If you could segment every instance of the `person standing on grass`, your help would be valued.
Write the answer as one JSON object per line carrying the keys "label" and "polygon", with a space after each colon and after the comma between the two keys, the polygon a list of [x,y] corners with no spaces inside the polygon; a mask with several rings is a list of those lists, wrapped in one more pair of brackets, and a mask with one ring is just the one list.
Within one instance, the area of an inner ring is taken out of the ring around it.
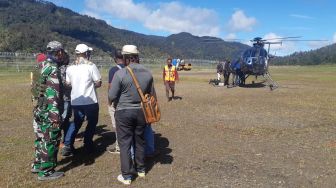
{"label": "person standing on grass", "polygon": [[[112,86],[109,92],[109,101],[115,103],[116,107],[115,118],[118,138],[118,142],[120,149],[121,174],[117,178],[117,180],[127,185],[131,184],[133,177],[135,171],[139,177],[145,177],[145,165],[144,161],[145,155],[145,143],[144,134],[146,122],[141,106],[141,99],[130,73],[129,69],[125,68],[116,72],[112,81]],[[122,49],[123,58],[126,66],[133,70],[135,76],[138,81],[143,93],[149,93],[156,96],[154,88],[153,77],[150,71],[146,69],[143,65],[139,64],[139,53],[137,47],[133,45],[125,45]],[[132,144],[134,148],[134,160],[132,160],[131,151]]]}
{"label": "person standing on grass", "polygon": [[63,124],[62,122],[63,136],[63,140],[60,147],[62,149],[64,145],[65,137],[69,128],[71,122],[70,121],[71,116],[72,116],[71,97],[71,88],[70,86],[66,84],[66,72],[67,68],[69,65],[70,58],[67,52],[65,50],[65,54],[64,59],[60,67],[60,71],[61,75],[62,85],[64,89],[63,92],[64,110],[62,114]]}
{"label": "person standing on grass", "polygon": [[31,170],[32,173],[38,173],[38,181],[57,179],[64,176],[64,172],[58,172],[54,170],[57,165],[57,155],[61,137],[61,131],[62,117],[61,117],[63,105],[62,96],[62,90],[59,67],[64,58],[64,52],[62,44],[57,41],[50,41],[47,46],[47,58],[38,64],[34,73],[32,73],[32,90],[34,105],[33,114],[34,118],[33,123],[36,136],[35,143],[35,158]]}
{"label": "person standing on grass", "polygon": [[[154,141],[154,134],[151,125],[149,124],[150,125],[146,125],[145,130],[145,134],[144,132],[146,145],[145,148],[145,156],[150,158],[156,156],[160,153],[159,152],[155,150]],[[121,49],[117,49],[115,52],[114,56],[114,60],[116,64],[117,65],[113,67],[109,70],[108,81],[109,85],[108,86],[108,90],[112,89],[112,84],[111,84],[114,74],[121,69],[125,67],[123,59],[123,55],[121,53]],[[112,102],[108,102],[113,105],[108,105],[108,110],[111,118],[112,126],[116,131],[115,114],[115,104]],[[116,139],[115,146],[114,148],[108,149],[108,152],[114,154],[120,154],[120,150],[117,139],[117,134],[115,130]],[[132,152],[134,154],[133,149]]]}
{"label": "person standing on grass", "polygon": [[[108,84],[108,89],[109,91],[112,87],[111,83],[114,75],[115,75],[116,72],[125,67],[123,59],[123,56],[121,52],[121,49],[117,49],[115,52],[114,56],[114,60],[116,64],[116,66],[112,67],[109,71],[108,77],[108,81],[109,85]],[[116,131],[115,113],[115,103],[109,101],[108,110],[111,117],[112,126]],[[108,150],[108,152],[118,154],[120,154],[120,150],[117,139],[117,132],[115,131],[116,138],[115,147]]]}
{"label": "person standing on grass", "polygon": [[88,60],[90,52],[90,48],[85,44],[80,44],[76,46],[75,52],[77,57],[74,63],[67,68],[66,73],[66,83],[72,87],[71,94],[71,104],[73,109],[74,117],[74,123],[70,124],[69,128],[65,137],[64,146],[62,149],[62,156],[72,156],[74,149],[74,144],[75,138],[86,116],[86,118],[88,123],[85,130],[84,137],[84,150],[89,154],[95,151],[94,147],[93,138],[98,120],[99,112],[99,108],[97,94],[96,89],[100,87],[102,83],[100,74],[98,69],[95,64]]}
{"label": "person standing on grass", "polygon": [[[175,66],[172,65],[172,60],[173,59],[169,58],[167,60],[167,66],[166,64],[163,70],[163,79],[165,87],[166,93],[166,95],[168,102],[175,98],[175,82],[179,80],[178,74]],[[172,97],[169,97],[169,91],[171,91],[172,95]]]}
{"label": "person standing on grass", "polygon": [[229,60],[225,60],[224,63],[223,71],[224,77],[224,86],[227,86],[225,85],[229,86],[229,78],[231,73],[230,69],[231,65],[231,62]]}
{"label": "person standing on grass", "polygon": [[220,83],[221,77],[221,76],[223,73],[224,66],[223,65],[224,63],[220,61],[219,61],[216,67],[217,73],[217,79]]}

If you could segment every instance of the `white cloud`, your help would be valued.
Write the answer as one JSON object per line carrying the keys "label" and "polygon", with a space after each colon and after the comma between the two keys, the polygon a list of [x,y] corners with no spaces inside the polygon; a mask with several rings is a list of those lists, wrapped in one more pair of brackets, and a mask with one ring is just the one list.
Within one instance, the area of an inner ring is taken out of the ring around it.
{"label": "white cloud", "polygon": [[236,10],[231,17],[231,18],[228,24],[229,30],[232,31],[236,32],[239,31],[252,31],[254,24],[255,26],[257,22],[256,18],[252,17],[250,17],[246,16],[244,12],[241,10]]}
{"label": "white cloud", "polygon": [[204,36],[202,35],[217,36],[220,34],[220,27],[218,23],[218,16],[215,11],[202,8],[196,8],[184,5],[178,2],[163,3],[156,9],[150,7],[143,3],[136,3],[131,0],[86,0],[86,7],[91,11],[99,13],[106,13],[122,19],[139,22],[149,29],[156,31],[164,31],[172,33],[176,33],[184,31],[189,32],[195,35]]}
{"label": "white cloud", "polygon": [[189,7],[177,2],[171,2],[162,4],[159,9],[153,11],[146,21],[144,25],[148,28],[152,30],[158,30],[167,31],[173,33],[184,31],[192,33],[196,35],[201,35],[218,36],[220,32],[220,28],[217,23],[217,14],[213,11],[208,9]]}
{"label": "white cloud", "polygon": [[102,17],[98,14],[94,12],[86,10],[83,12],[81,13],[83,14],[97,19],[102,19]]}
{"label": "white cloud", "polygon": [[306,15],[296,14],[291,14],[290,16],[295,18],[304,19],[313,19],[315,18]]}
{"label": "white cloud", "polygon": [[226,40],[235,40],[237,36],[236,35],[235,33],[230,33],[223,38]]}
{"label": "white cloud", "polygon": [[313,41],[309,41],[307,44],[309,48],[313,49],[317,49],[325,46],[330,45],[334,43],[336,43],[336,32],[335,32],[330,40]]}
{"label": "white cloud", "polygon": [[150,13],[147,7],[143,4],[139,3],[137,4],[133,3],[133,0],[86,0],[85,3],[86,4],[86,8],[90,10],[90,11],[94,11],[98,13],[107,13],[117,17],[120,18],[139,21],[143,21]]}
{"label": "white cloud", "polygon": [[311,49],[317,49],[325,46],[330,45],[330,41],[310,41],[309,40],[308,45]]}

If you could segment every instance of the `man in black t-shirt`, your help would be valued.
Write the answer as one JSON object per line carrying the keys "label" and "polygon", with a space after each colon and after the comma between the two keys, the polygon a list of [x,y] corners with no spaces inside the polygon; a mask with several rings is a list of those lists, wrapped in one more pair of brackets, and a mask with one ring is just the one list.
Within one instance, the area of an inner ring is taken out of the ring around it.
{"label": "man in black t-shirt", "polygon": [[[119,70],[125,67],[123,59],[123,56],[120,49],[117,49],[115,52],[114,56],[114,60],[116,64],[116,66],[114,66],[109,70],[108,81],[108,89],[109,91],[111,87],[114,87],[111,84],[112,81],[115,73]],[[112,105],[109,105],[111,103],[109,102],[108,107],[109,115],[110,113],[112,123],[112,127],[116,130],[116,126],[114,114],[115,114],[115,103],[112,103]],[[108,152],[118,154],[120,154],[120,149],[117,140],[117,134],[115,130],[116,139],[115,146],[115,148],[108,149]]]}

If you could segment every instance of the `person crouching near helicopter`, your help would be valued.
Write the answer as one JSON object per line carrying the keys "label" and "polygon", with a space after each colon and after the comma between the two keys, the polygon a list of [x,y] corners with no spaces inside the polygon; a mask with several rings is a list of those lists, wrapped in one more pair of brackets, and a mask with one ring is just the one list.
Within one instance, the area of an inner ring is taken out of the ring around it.
{"label": "person crouching near helicopter", "polygon": [[[166,94],[168,102],[175,98],[175,82],[179,80],[179,79],[176,67],[172,65],[172,60],[173,59],[169,58],[167,60],[167,66],[166,64],[163,70],[163,79],[166,90]],[[171,99],[169,96],[169,91],[171,91],[172,95]]]}
{"label": "person crouching near helicopter", "polygon": [[217,73],[217,79],[220,83],[221,77],[222,73],[223,75],[223,70],[224,66],[223,68],[223,62],[219,61],[216,67]]}

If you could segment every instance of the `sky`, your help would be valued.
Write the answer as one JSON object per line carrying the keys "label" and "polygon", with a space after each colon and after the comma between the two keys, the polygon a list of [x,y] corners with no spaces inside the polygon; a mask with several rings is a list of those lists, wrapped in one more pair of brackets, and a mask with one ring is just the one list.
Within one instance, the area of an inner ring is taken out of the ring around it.
{"label": "sky", "polygon": [[110,25],[117,28],[125,29],[145,34],[152,35],[166,36],[181,32],[188,32],[197,36],[212,36],[231,41],[236,38],[240,42],[251,45],[249,41],[255,37],[261,37],[265,39],[283,37],[300,36],[302,40],[321,40],[319,41],[308,41],[294,42],[288,41],[278,45],[271,46],[271,53],[275,55],[287,55],[299,51],[305,51],[322,47],[336,42],[336,1],[332,0],[283,0],[281,1],[261,0],[180,0],[175,1],[167,0],[58,0],[48,0],[59,6],[71,9],[75,12],[104,20]]}

